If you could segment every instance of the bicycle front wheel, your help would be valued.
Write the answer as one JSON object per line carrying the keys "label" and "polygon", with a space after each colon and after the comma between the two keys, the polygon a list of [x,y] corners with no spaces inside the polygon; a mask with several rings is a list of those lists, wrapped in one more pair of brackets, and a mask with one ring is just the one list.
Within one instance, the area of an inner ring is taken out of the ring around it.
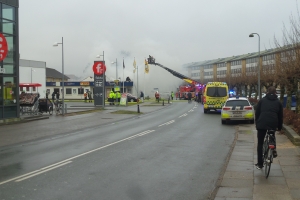
{"label": "bicycle front wheel", "polygon": [[272,150],[273,151],[272,149],[268,149],[266,162],[265,163],[265,175],[267,179],[268,177],[270,172],[272,161],[273,163],[273,154]]}

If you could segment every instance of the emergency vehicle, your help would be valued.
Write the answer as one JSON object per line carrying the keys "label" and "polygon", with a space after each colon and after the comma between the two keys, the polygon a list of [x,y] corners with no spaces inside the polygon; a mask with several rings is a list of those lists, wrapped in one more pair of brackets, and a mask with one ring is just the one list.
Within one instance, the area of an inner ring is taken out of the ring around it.
{"label": "emergency vehicle", "polygon": [[208,111],[213,110],[222,109],[225,103],[228,98],[228,86],[226,82],[208,82],[204,88],[203,86],[203,93],[202,99],[204,111],[204,113],[208,113]]}

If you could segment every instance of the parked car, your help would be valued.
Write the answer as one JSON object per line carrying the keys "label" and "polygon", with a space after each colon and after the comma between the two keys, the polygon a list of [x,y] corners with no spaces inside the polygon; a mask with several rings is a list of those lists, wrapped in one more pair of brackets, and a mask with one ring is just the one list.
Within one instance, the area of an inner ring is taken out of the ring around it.
{"label": "parked car", "polygon": [[248,121],[252,124],[254,123],[255,112],[253,107],[250,103],[248,99],[243,97],[237,97],[235,98],[228,98],[226,102],[222,108],[221,113],[221,120],[222,124],[224,124],[228,121],[236,120],[241,121],[239,120]]}
{"label": "parked car", "polygon": [[127,93],[127,101],[130,102],[137,102],[138,100],[139,99],[135,96],[129,93]]}

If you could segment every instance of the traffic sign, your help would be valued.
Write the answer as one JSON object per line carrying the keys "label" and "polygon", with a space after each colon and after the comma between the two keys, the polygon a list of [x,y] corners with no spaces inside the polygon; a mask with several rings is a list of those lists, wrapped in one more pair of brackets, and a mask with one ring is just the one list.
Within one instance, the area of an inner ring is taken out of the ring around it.
{"label": "traffic sign", "polygon": [[0,61],[4,60],[6,58],[8,51],[8,47],[6,39],[3,34],[0,33]]}
{"label": "traffic sign", "polygon": [[93,66],[93,70],[94,74],[98,75],[102,75],[106,70],[106,65],[105,67],[104,61],[95,61]]}

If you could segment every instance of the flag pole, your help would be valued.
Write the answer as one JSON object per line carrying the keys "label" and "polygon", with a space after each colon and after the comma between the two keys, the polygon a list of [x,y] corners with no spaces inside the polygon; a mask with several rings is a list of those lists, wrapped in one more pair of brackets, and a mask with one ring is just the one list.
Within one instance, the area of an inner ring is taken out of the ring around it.
{"label": "flag pole", "polygon": [[138,93],[139,90],[138,89],[139,88],[138,81],[138,65],[137,67],[137,98],[139,96]]}
{"label": "flag pole", "polygon": [[125,69],[124,60],[124,56],[123,58],[123,93],[125,93],[124,86],[124,67]]}

